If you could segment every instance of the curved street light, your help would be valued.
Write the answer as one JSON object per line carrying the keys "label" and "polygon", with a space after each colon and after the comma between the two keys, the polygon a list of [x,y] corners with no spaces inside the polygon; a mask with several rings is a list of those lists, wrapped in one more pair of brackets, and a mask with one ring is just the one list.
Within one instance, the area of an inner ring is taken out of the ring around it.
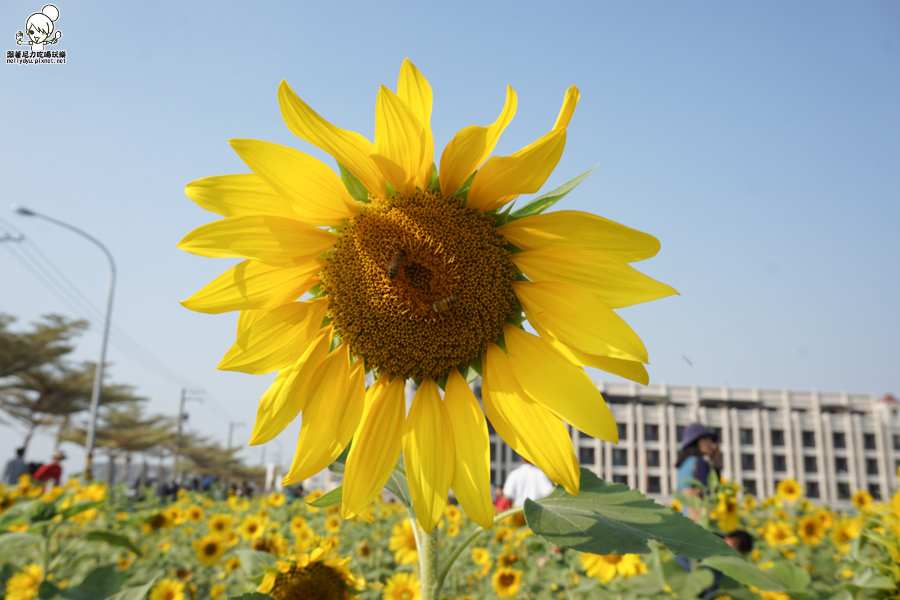
{"label": "curved street light", "polygon": [[110,252],[99,240],[82,230],[67,223],[31,210],[13,203],[12,209],[21,215],[37,217],[70,230],[86,238],[100,248],[108,260],[110,268],[110,277],[102,336],[100,355],[99,361],[95,369],[90,405],[86,444],[86,454],[84,476],[86,480],[92,479],[92,459],[95,443],[97,416],[103,381],[103,374],[108,341],[112,306],[116,275],[115,263]]}

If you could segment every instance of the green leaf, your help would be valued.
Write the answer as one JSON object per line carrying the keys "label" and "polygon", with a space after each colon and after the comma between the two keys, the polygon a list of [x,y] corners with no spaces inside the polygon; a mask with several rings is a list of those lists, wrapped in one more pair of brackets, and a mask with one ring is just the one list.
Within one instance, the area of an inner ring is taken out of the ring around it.
{"label": "green leaf", "polygon": [[235,596],[229,596],[227,600],[272,600],[273,596],[259,592],[248,592],[250,593],[245,593]]}
{"label": "green leaf", "polygon": [[144,585],[127,588],[107,598],[106,600],[144,600],[152,589],[158,578],[156,577]]}
{"label": "green leaf", "polygon": [[393,493],[404,506],[408,508],[411,507],[411,496],[405,474],[396,466],[385,486],[389,491]]}
{"label": "green leaf", "polygon": [[369,202],[367,190],[360,180],[347,169],[342,164],[338,163],[341,179],[351,197],[358,202],[363,203],[367,203]]}
{"label": "green leaf", "polygon": [[31,546],[40,544],[45,540],[40,536],[26,532],[7,532],[0,535],[0,549],[2,549],[2,554],[21,553]]}
{"label": "green leaf", "polygon": [[28,500],[26,501],[17,503],[13,506],[0,514],[0,530],[5,529],[11,525],[20,522],[24,522],[31,511],[33,506],[39,501],[35,500]]}
{"label": "green leaf", "polygon": [[327,508],[327,507],[340,504],[342,500],[342,486],[338,486],[315,500],[307,504],[319,508]]}
{"label": "green leaf", "polygon": [[524,510],[527,523],[534,532],[557,545],[585,552],[601,554],[649,553],[647,542],[651,539],[659,541],[675,553],[692,558],[702,558],[719,554],[735,554],[734,550],[723,540],[670,508],[659,505],[642,494],[623,485],[605,483],[589,470],[582,468],[579,496],[572,496],[558,486],[550,495],[537,501],[526,500]]}
{"label": "green leaf", "polygon": [[810,586],[810,576],[805,570],[784,561],[778,563],[770,569],[764,571],[754,564],[739,556],[710,556],[703,561],[703,565],[722,571],[725,575],[741,583],[754,586],[766,591],[787,592],[803,592]]}
{"label": "green leaf", "polygon": [[104,504],[105,501],[102,500],[98,501],[84,501],[76,503],[58,512],[64,519],[68,519],[87,510],[98,507]]}
{"label": "green leaf", "polygon": [[597,167],[595,166],[582,174],[577,176],[559,187],[536,198],[511,213],[511,220],[517,219],[532,215],[541,213],[561,199],[585,179]]}
{"label": "green leaf", "polygon": [[68,600],[94,600],[100,598],[107,598],[118,592],[125,581],[117,565],[110,564],[96,568],[90,572],[78,586],[62,591],[61,595]]}
{"label": "green leaf", "polygon": [[346,446],[337,459],[328,467],[329,471],[342,474],[345,469],[346,463],[352,443],[352,442]]}
{"label": "green leaf", "polygon": [[83,534],[83,539],[90,541],[98,541],[105,542],[111,545],[126,548],[130,550],[139,556],[143,553],[140,550],[131,539],[124,535],[103,531],[91,531]]}
{"label": "green leaf", "polygon": [[249,576],[253,576],[259,574],[266,567],[273,567],[277,559],[273,555],[266,552],[246,549],[234,550],[234,554],[240,559],[242,570]]}

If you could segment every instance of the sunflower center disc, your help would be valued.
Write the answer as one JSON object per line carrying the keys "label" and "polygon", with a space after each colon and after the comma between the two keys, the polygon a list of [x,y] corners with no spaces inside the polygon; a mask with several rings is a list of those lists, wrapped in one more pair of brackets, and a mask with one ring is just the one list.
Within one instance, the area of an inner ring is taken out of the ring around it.
{"label": "sunflower center disc", "polygon": [[346,585],[343,576],[333,568],[323,563],[313,563],[304,568],[292,565],[287,573],[279,573],[271,590],[266,592],[278,600],[295,600],[299,599],[322,600],[343,600],[345,596]]}
{"label": "sunflower center disc", "polygon": [[329,299],[329,314],[338,333],[354,354],[366,360],[366,366],[389,376],[419,379],[427,377],[442,378],[454,367],[466,365],[485,350],[488,343],[500,335],[503,324],[517,306],[512,287],[517,272],[505,247],[506,240],[494,230],[494,218],[480,211],[467,208],[456,198],[444,199],[438,192],[417,192],[411,196],[396,195],[372,201],[363,212],[340,227],[338,240],[322,273],[323,287]]}

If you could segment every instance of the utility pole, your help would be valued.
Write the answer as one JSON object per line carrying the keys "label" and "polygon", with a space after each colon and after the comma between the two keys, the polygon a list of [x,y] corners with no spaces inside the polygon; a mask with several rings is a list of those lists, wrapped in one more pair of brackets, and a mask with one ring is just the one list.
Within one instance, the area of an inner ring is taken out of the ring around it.
{"label": "utility pole", "polygon": [[232,449],[233,445],[232,446],[233,432],[234,428],[246,425],[242,422],[235,422],[231,421],[233,422],[229,422],[229,428],[228,443],[227,447],[229,451]]}
{"label": "utility pole", "polygon": [[177,430],[176,447],[172,472],[172,479],[177,482],[180,475],[178,471],[178,462],[181,455],[183,439],[183,422],[187,420],[189,415],[185,411],[185,403],[190,400],[202,402],[202,390],[188,390],[182,387],[177,420]]}

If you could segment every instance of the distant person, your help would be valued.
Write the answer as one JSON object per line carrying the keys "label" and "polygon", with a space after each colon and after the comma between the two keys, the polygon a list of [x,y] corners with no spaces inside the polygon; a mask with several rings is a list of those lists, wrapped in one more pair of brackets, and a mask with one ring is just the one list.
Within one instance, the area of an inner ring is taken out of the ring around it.
{"label": "distant person", "polygon": [[[678,491],[688,496],[701,499],[708,493],[708,484],[711,474],[717,482],[721,468],[721,452],[718,442],[717,434],[699,422],[695,422],[686,426],[682,437],[681,448],[678,454],[676,463],[677,473]],[[683,511],[685,515],[696,521],[700,518],[699,511],[685,503]]]}
{"label": "distant person", "polygon": [[67,457],[61,450],[57,449],[52,456],[52,461],[41,466],[34,474],[35,481],[42,481],[47,482],[52,480],[56,486],[61,485],[62,473],[61,461],[65,460]]}
{"label": "distant person", "polygon": [[510,472],[502,490],[502,495],[510,501],[513,506],[522,506],[526,498],[534,500],[545,497],[553,491],[554,485],[544,473],[525,458],[521,457],[520,465]]}
{"label": "distant person", "polygon": [[28,473],[28,464],[24,461],[25,447],[16,448],[15,457],[11,458],[6,464],[3,475],[3,482],[10,485],[16,485],[21,475]]}
{"label": "distant person", "polygon": [[743,555],[749,554],[754,549],[754,539],[746,530],[735,530],[722,536],[725,541],[734,549]]}

